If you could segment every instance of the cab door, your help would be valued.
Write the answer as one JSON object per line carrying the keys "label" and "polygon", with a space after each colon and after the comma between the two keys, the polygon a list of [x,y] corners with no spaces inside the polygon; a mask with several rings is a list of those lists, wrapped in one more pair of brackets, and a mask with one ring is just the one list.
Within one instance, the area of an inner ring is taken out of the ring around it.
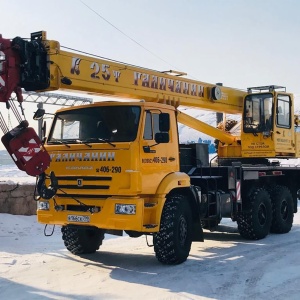
{"label": "cab door", "polygon": [[276,103],[275,108],[275,125],[273,133],[275,148],[276,156],[289,155],[295,152],[295,143],[294,128],[294,124],[292,121],[292,116],[291,112],[293,111],[293,105],[292,100],[290,96],[285,94],[278,94]]}
{"label": "cab door", "polygon": [[[168,132],[162,132],[160,128],[160,115],[164,111],[155,109],[149,109],[144,112],[144,124],[143,135],[141,141],[140,155],[141,159],[141,174],[143,179],[142,182],[142,193],[153,194],[157,189],[160,183],[166,175],[179,170],[179,157],[177,129],[174,111],[167,111],[163,113],[169,113],[170,119],[170,128]],[[159,142],[155,138],[156,135],[161,133],[166,137],[168,133],[168,141],[166,140]]]}

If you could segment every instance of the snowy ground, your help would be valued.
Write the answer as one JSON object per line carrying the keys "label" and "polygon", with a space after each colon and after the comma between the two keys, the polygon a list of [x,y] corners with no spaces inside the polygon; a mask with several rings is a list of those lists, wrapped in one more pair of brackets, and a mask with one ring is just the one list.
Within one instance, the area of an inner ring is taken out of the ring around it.
{"label": "snowy ground", "polygon": [[[234,223],[227,221],[220,226],[221,231],[212,233],[205,231],[205,243],[194,243],[189,258],[185,263],[175,266],[164,266],[157,262],[152,248],[148,247],[144,237],[133,239],[126,236],[115,238],[108,236],[98,252],[89,256],[77,257],[65,250],[58,227],[52,237],[44,237],[44,226],[36,222],[35,216],[16,216],[0,213],[0,299],[87,299],[217,299],[300,299],[300,289],[300,217],[300,213],[295,215],[294,225],[290,233],[282,235],[270,235],[259,241],[245,241],[238,234]],[[51,228],[47,228],[47,233],[51,233]]]}

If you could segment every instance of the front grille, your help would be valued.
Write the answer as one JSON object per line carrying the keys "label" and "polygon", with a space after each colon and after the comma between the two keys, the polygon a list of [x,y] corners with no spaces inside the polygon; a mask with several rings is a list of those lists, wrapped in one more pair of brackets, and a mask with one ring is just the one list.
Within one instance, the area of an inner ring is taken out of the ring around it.
{"label": "front grille", "polygon": [[66,184],[59,184],[58,186],[59,188],[68,189],[84,189],[82,190],[87,189],[109,189],[109,186],[107,185],[82,185],[82,186]]}
{"label": "front grille", "polygon": [[56,178],[59,180],[75,181],[79,179],[81,179],[87,181],[111,181],[112,179],[112,177],[110,176],[57,176]]}
{"label": "front grille", "polygon": [[109,183],[112,181],[112,177],[110,176],[60,176],[55,177],[58,181],[58,188],[61,189],[68,190],[66,189],[85,190],[108,190],[110,187]]}
{"label": "front grille", "polygon": [[56,197],[65,198],[77,198],[84,199],[82,198],[89,199],[108,199],[106,198],[111,197],[111,195],[106,195],[84,194],[78,194],[62,193],[59,189],[56,194],[58,196]]}

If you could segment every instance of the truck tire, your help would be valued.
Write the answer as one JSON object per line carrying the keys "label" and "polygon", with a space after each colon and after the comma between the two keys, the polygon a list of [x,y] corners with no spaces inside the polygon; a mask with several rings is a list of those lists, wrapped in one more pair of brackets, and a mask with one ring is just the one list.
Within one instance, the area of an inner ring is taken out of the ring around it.
{"label": "truck tire", "polygon": [[293,223],[294,211],[293,198],[289,189],[284,186],[276,185],[274,189],[270,192],[272,203],[272,211],[273,215],[271,227],[270,231],[273,233],[287,233],[291,230]]}
{"label": "truck tire", "polygon": [[99,248],[104,238],[104,231],[98,228],[89,226],[77,226],[71,225],[73,226],[67,225],[69,226],[63,226],[61,229],[62,234],[62,238],[64,242],[65,247],[72,253],[76,255],[84,254],[88,254],[96,252]]}
{"label": "truck tire", "polygon": [[192,241],[192,215],[190,207],[186,197],[178,195],[168,197],[164,206],[161,219],[160,230],[159,232],[154,234],[153,241],[156,257],[162,264],[179,264],[185,261],[189,255]]}
{"label": "truck tire", "polygon": [[261,188],[256,188],[251,194],[248,199],[250,204],[250,206],[248,210],[238,214],[237,219],[238,229],[241,236],[247,239],[256,240],[261,239],[266,237],[270,231],[271,224],[272,220],[272,210],[271,199],[269,193],[265,189]]}

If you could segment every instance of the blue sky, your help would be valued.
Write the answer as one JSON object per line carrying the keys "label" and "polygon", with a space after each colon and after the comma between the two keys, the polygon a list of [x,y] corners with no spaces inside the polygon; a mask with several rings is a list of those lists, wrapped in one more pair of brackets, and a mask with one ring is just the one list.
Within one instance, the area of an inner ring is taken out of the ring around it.
{"label": "blue sky", "polygon": [[[300,1],[294,0],[177,0],[58,0],[45,1],[29,0],[25,1],[13,0],[0,0],[1,15],[0,20],[0,32],[4,38],[13,38],[17,36],[28,38],[31,32],[43,30],[47,32],[48,39],[58,40],[61,45],[123,62],[161,71],[173,69],[187,73],[191,78],[210,83],[222,82],[226,86],[242,89],[252,86],[275,84],[287,87],[287,91],[296,94],[300,94],[299,74],[300,70],[300,20],[299,16]],[[26,115],[31,123],[31,114],[36,108],[35,104],[24,103]],[[45,108],[54,111],[57,107]],[[7,118],[5,111],[3,116]]]}
{"label": "blue sky", "polygon": [[[4,38],[12,38],[16,36],[29,37],[31,32],[45,30],[49,39],[58,40],[62,45],[105,57],[144,67],[160,70],[175,69],[188,73],[192,78],[211,83],[222,82],[227,86],[243,89],[252,86],[274,84],[286,86],[289,92],[300,93],[299,75],[300,65],[300,20],[299,16],[300,2],[296,0],[192,0],[185,1],[169,0],[83,0],[21,1],[13,0],[7,1],[1,0],[0,32]],[[125,36],[100,17],[105,19],[131,38]],[[142,45],[142,48],[130,39]]]}

